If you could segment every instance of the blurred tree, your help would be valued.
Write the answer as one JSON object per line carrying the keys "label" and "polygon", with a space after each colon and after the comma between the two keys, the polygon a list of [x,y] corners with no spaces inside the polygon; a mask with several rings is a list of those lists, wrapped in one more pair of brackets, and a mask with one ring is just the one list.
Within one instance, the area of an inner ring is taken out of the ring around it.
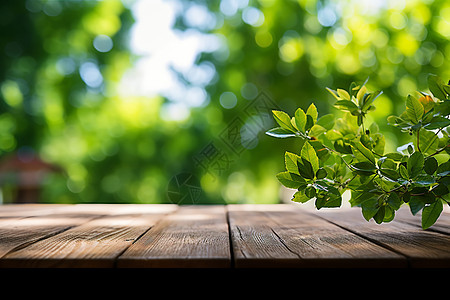
{"label": "blurred tree", "polygon": [[[184,7],[178,19],[178,28],[189,30],[192,26],[186,20],[186,13],[194,7],[205,7],[215,18],[215,26],[207,31],[218,35],[226,45],[218,51],[200,56],[198,63],[207,61],[213,63],[217,72],[217,80],[207,88],[211,101],[206,111],[216,109],[221,111],[223,123],[218,126],[206,126],[216,136],[238,115],[242,115],[241,108],[264,92],[278,106],[292,115],[297,107],[307,108],[312,101],[316,104],[320,114],[339,113],[330,106],[334,100],[326,92],[325,87],[347,88],[352,81],[363,83],[369,77],[368,88],[372,90],[381,89],[384,93],[375,103],[377,109],[369,115],[369,121],[376,120],[386,136],[388,150],[402,143],[400,133],[387,125],[386,117],[400,112],[404,107],[407,94],[420,90],[427,91],[427,73],[439,74],[443,78],[450,78],[449,46],[450,30],[450,6],[448,1],[437,0],[393,1],[350,1],[305,0],[291,1],[265,0],[237,0],[199,1],[183,1]],[[258,130],[257,145],[243,153],[229,171],[231,177],[221,176],[222,194],[228,202],[255,201],[277,201],[278,196],[272,183],[276,170],[282,169],[281,149],[291,149],[294,153],[298,147],[295,141],[272,140],[264,136],[263,130]],[[236,105],[230,107],[222,103],[221,99],[230,93],[236,98]],[[235,177],[239,185],[235,189]]]}
{"label": "blurred tree", "polygon": [[[178,192],[190,193],[183,203],[211,203],[278,202],[280,197],[280,186],[275,176],[283,167],[283,148],[296,153],[297,140],[281,141],[264,136],[264,131],[273,126],[266,114],[270,108],[278,107],[292,114],[297,107],[305,108],[314,101],[322,115],[334,111],[330,106],[333,102],[324,87],[347,87],[353,81],[363,82],[369,76],[368,89],[382,89],[384,93],[375,104],[378,108],[370,116],[383,124],[387,116],[402,111],[405,96],[417,89],[426,90],[426,74],[433,73],[449,79],[450,4],[443,0],[386,1],[252,0],[166,0],[178,4],[178,17],[173,29],[186,32],[202,32],[214,35],[219,46],[214,52],[206,51],[197,56],[196,67],[215,72],[211,80],[199,86],[208,97],[203,105],[191,107],[185,119],[169,120],[164,116],[174,100],[164,96],[134,96],[117,91],[124,74],[138,58],[129,48],[130,31],[134,23],[133,4],[140,0],[70,1],[25,0],[21,1],[3,1],[0,5],[0,110],[0,155],[28,152],[42,157],[45,161],[60,165],[66,173],[47,176],[42,202],[124,202],[155,203],[179,201]],[[180,72],[177,77],[189,87],[198,86],[199,78]],[[382,128],[388,140],[397,143],[396,131],[386,126]]]}

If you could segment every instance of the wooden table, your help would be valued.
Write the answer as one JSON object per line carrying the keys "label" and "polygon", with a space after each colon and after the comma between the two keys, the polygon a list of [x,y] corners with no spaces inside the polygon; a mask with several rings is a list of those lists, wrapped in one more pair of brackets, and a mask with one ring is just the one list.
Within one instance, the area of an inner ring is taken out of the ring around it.
{"label": "wooden table", "polygon": [[450,267],[450,215],[448,211],[443,213],[437,223],[427,231],[420,228],[420,217],[413,217],[406,208],[399,211],[395,220],[387,224],[378,225],[364,220],[359,209],[331,209],[318,211],[306,210],[294,204],[205,206],[182,206],[159,204],[85,204],[71,205],[28,204],[0,206],[0,268],[217,268],[381,268],[419,268]]}

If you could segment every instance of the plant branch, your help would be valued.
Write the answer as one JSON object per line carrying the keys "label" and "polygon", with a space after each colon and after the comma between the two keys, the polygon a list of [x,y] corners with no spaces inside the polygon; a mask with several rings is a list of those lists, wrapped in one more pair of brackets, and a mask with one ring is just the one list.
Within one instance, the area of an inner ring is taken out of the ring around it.
{"label": "plant branch", "polygon": [[326,146],[322,144],[324,148],[332,152],[337,154],[342,160],[349,170],[353,171],[355,170],[352,166],[348,164],[339,152]]}
{"label": "plant branch", "polygon": [[443,147],[444,148],[439,149],[435,152],[434,153],[429,155],[428,157],[430,157],[438,154],[446,149],[450,147],[450,145],[447,145]]}
{"label": "plant branch", "polygon": [[419,145],[419,134],[420,130],[417,130],[417,149],[420,153],[421,151]]}
{"label": "plant branch", "polygon": [[407,190],[407,185],[401,185],[387,192],[388,193],[396,192],[397,191],[401,189],[402,187],[406,192]]}

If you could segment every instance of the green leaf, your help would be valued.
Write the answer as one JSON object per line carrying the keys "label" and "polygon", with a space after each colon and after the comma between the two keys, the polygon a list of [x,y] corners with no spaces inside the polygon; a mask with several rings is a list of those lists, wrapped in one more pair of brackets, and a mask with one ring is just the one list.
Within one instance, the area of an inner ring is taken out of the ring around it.
{"label": "green leaf", "polygon": [[351,113],[357,112],[358,111],[358,107],[357,106],[354,102],[347,100],[338,100],[334,105],[337,109],[345,111],[349,111]]}
{"label": "green leaf", "polygon": [[356,116],[357,114],[357,122],[358,126],[361,126],[363,123],[363,115],[359,114],[358,115],[356,111],[355,114]]}
{"label": "green leaf", "polygon": [[318,192],[316,196],[316,200],[315,204],[317,209],[319,209],[323,207],[338,207],[340,206],[342,202],[342,198],[340,193],[338,189],[333,186],[327,184],[325,181],[321,180],[317,180],[314,184],[314,185],[318,190]]}
{"label": "green leaf", "polygon": [[392,160],[386,157],[380,157],[382,158],[378,159],[377,164],[380,168],[386,168],[396,170],[397,168],[397,163]]}
{"label": "green leaf", "polygon": [[[418,149],[419,149],[424,153],[430,154],[434,153],[437,149],[439,145],[439,140],[438,135],[431,131],[423,130],[422,128],[419,133],[419,145]],[[417,141],[418,140],[414,139],[414,144],[417,150]]]}
{"label": "green leaf", "polygon": [[362,134],[360,137],[360,141],[366,148],[371,149],[372,149],[373,141],[373,139],[367,134]]}
{"label": "green leaf", "polygon": [[286,187],[296,189],[306,186],[306,182],[303,178],[296,174],[288,172],[281,172],[276,175],[277,179]]}
{"label": "green leaf", "polygon": [[312,126],[309,132],[309,136],[314,137],[318,137],[327,131],[326,130],[324,127],[323,127],[317,124],[316,124]]}
{"label": "green leaf", "polygon": [[378,199],[376,197],[372,197],[362,202],[361,205],[362,213],[364,218],[368,221],[378,212],[379,207],[378,203]]}
{"label": "green leaf", "polygon": [[294,194],[292,199],[290,200],[292,201],[302,203],[304,203],[311,199],[307,196],[306,196],[304,192],[299,190]]}
{"label": "green leaf", "polygon": [[409,178],[408,172],[405,166],[401,164],[400,163],[398,170],[399,168],[399,173],[401,177],[408,180]]}
{"label": "green leaf", "polygon": [[386,168],[382,168],[381,167],[380,172],[383,176],[388,178],[389,179],[393,181],[396,181],[399,177],[398,173],[395,170]]}
{"label": "green leaf", "polygon": [[438,76],[431,74],[428,77],[428,86],[433,95],[438,98],[442,100],[444,100],[446,97],[446,93],[443,87],[443,83],[441,79]]}
{"label": "green leaf", "polygon": [[385,149],[385,137],[381,133],[377,133],[372,136],[374,142],[373,144],[373,148],[372,148],[374,152],[381,155],[384,153]]}
{"label": "green leaf", "polygon": [[362,111],[365,112],[369,109],[371,105],[377,97],[378,98],[383,92],[381,91],[377,91],[372,93],[371,93],[365,98],[363,99],[365,100],[364,103],[361,108]]}
{"label": "green leaf", "polygon": [[365,191],[352,190],[351,193],[351,198],[349,201],[352,207],[355,206],[359,206],[364,202],[371,198],[373,195],[372,193]]}
{"label": "green leaf", "polygon": [[326,148],[324,146],[320,141],[316,140],[310,140],[309,142],[312,147],[314,148],[319,159],[319,160],[326,161],[330,156],[330,151]]}
{"label": "green leaf", "polygon": [[283,128],[291,131],[294,132],[296,131],[294,127],[293,127],[291,123],[291,119],[288,114],[282,111],[273,110],[272,112],[277,123]]}
{"label": "green leaf", "polygon": [[309,142],[305,141],[301,151],[301,157],[308,161],[311,165],[314,173],[316,173],[319,168],[319,161],[315,149],[314,151],[314,147],[309,144]]}
{"label": "green leaf", "polygon": [[341,99],[337,92],[337,91],[331,89],[327,87],[326,86],[326,90],[329,92],[330,92],[331,95],[337,99],[335,100],[339,100]]}
{"label": "green leaf", "polygon": [[298,108],[295,113],[295,122],[297,127],[300,132],[304,133],[305,131],[306,119],[306,115],[304,111],[300,108]]}
{"label": "green leaf", "polygon": [[415,196],[411,196],[409,202],[408,202],[412,214],[415,215],[425,206],[425,204],[422,200],[421,197]]}
{"label": "green leaf", "polygon": [[295,117],[292,117],[291,120],[291,124],[297,132],[298,131],[299,131],[297,127],[297,124],[295,122]]}
{"label": "green leaf", "polygon": [[316,190],[313,186],[309,186],[307,187],[306,187],[304,191],[306,196],[310,198],[314,198],[316,195]]}
{"label": "green leaf", "polygon": [[357,93],[356,97],[358,101],[359,106],[362,106],[363,104],[363,100],[364,98],[367,94],[367,89],[364,84],[359,90]]}
{"label": "green leaf", "polygon": [[306,115],[308,115],[312,117],[313,121],[313,125],[317,122],[318,116],[318,112],[316,107],[313,102],[308,108],[306,112]]}
{"label": "green leaf", "polygon": [[450,94],[450,85],[446,84],[443,84],[442,87],[444,91],[446,94]]}
{"label": "green leaf", "polygon": [[298,170],[300,175],[305,178],[310,179],[314,179],[315,174],[312,167],[311,163],[303,158],[298,163]]}
{"label": "green leaf", "polygon": [[[434,107],[434,111],[440,114],[441,115],[446,116],[450,115],[450,99],[440,103]],[[450,94],[450,89],[449,92],[448,90],[449,94]]]}
{"label": "green leaf", "polygon": [[435,177],[427,174],[420,173],[417,177],[416,177],[413,185],[419,187],[429,187],[435,184],[436,182]]}
{"label": "green leaf", "polygon": [[327,175],[327,171],[323,168],[319,168],[316,173],[316,178],[318,179],[322,179],[326,177]]}
{"label": "green leaf", "polygon": [[359,90],[360,88],[361,87],[354,82],[352,82],[349,87],[348,92],[349,90],[350,94],[351,98],[354,94],[354,92]]}
{"label": "green leaf", "polygon": [[312,116],[310,115],[306,115],[307,119],[306,118],[305,131],[309,131],[314,125],[314,121]]}
{"label": "green leaf", "polygon": [[389,153],[385,155],[386,157],[391,159],[395,161],[401,161],[404,155],[400,154],[402,153],[397,153],[393,152],[395,153]]}
{"label": "green leaf", "polygon": [[329,208],[340,207],[342,203],[342,198],[338,196],[327,194],[316,198],[316,202],[315,204],[318,209],[325,207],[325,208]]}
{"label": "green leaf", "polygon": [[409,158],[407,163],[407,167],[409,178],[415,178],[421,172],[424,165],[424,158],[423,153],[415,151]]}
{"label": "green leaf", "polygon": [[352,165],[352,167],[356,172],[357,174],[362,175],[368,176],[374,174],[375,174],[376,168],[374,165],[368,162],[364,161],[365,162],[359,162]]}
{"label": "green leaf", "polygon": [[353,145],[363,156],[363,157],[374,165],[375,165],[375,159],[373,153],[368,149],[359,141],[360,142],[357,142],[353,143]]}
{"label": "green leaf", "polygon": [[392,207],[388,206],[385,206],[385,212],[384,217],[382,222],[389,222],[393,220],[395,216],[395,211]]}
{"label": "green leaf", "polygon": [[428,130],[432,130],[446,127],[450,125],[450,120],[444,117],[440,116],[434,116],[427,125],[424,126],[424,128]]}
{"label": "green leaf", "polygon": [[437,175],[440,176],[445,176],[449,174],[450,174],[450,160],[447,160],[447,161],[439,165],[436,171]]}
{"label": "green leaf", "polygon": [[287,152],[285,152],[285,166],[287,171],[299,175],[298,169],[297,162],[300,158],[299,156],[293,153]]}
{"label": "green leaf", "polygon": [[316,124],[320,125],[326,129],[329,130],[333,128],[335,121],[334,115],[332,114],[328,114],[323,116],[318,119]]}
{"label": "green leaf", "polygon": [[402,203],[402,201],[398,195],[397,193],[393,192],[391,193],[390,193],[387,199],[387,203],[392,209],[397,210],[399,209]]}
{"label": "green leaf", "polygon": [[449,190],[447,186],[443,184],[439,184],[432,187],[431,191],[435,196],[442,196],[449,193]]}
{"label": "green leaf", "polygon": [[434,174],[434,173],[437,169],[438,168],[438,164],[437,160],[433,157],[429,157],[425,160],[424,165],[424,169],[426,173],[430,175]]}
{"label": "green leaf", "polygon": [[266,132],[267,135],[278,138],[283,138],[296,137],[296,135],[291,131],[281,127],[278,127],[271,129]]}
{"label": "green leaf", "polygon": [[385,206],[381,206],[373,217],[373,218],[377,224],[381,224],[383,221],[385,217]]}
{"label": "green leaf", "polygon": [[343,137],[343,135],[338,131],[334,129],[333,129],[326,131],[325,136],[331,141],[333,141],[344,138]]}
{"label": "green leaf", "polygon": [[414,97],[410,95],[408,95],[406,103],[406,115],[408,116],[409,120],[416,124],[420,121],[424,113],[424,109],[423,105],[419,102],[419,100]]}
{"label": "green leaf", "polygon": [[422,228],[425,229],[429,228],[431,226],[436,222],[440,215],[443,209],[443,202],[439,199],[436,200],[436,201],[428,206],[424,207],[422,213]]}
{"label": "green leaf", "polygon": [[340,98],[347,100],[348,100],[352,99],[350,98],[350,94],[346,91],[342,89],[337,89],[337,92]]}
{"label": "green leaf", "polygon": [[336,140],[333,145],[334,145],[335,150],[341,153],[346,154],[352,154],[352,149],[349,144],[345,143],[343,140],[339,139],[340,140]]}

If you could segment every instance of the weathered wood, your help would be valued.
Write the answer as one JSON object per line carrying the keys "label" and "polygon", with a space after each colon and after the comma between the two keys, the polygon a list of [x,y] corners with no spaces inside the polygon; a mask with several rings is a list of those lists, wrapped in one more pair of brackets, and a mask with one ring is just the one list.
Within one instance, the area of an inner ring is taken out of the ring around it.
{"label": "weathered wood", "polygon": [[165,217],[120,256],[118,262],[118,267],[130,267],[137,268],[141,267],[154,268],[186,268],[190,267],[213,268],[226,268],[230,267],[231,258],[229,242],[228,226],[226,218],[226,211],[224,206],[181,206],[177,211]]}
{"label": "weathered wood", "polygon": [[428,230],[422,230],[416,225],[409,224],[403,221],[394,220],[389,223],[376,224],[373,220],[368,222],[362,217],[360,209],[355,208],[341,211],[332,210],[315,212],[317,215],[349,230],[380,245],[403,255],[407,257],[410,267],[450,267],[450,236],[445,234]]}
{"label": "weathered wood", "polygon": [[[5,217],[0,219],[0,259],[9,253],[25,247],[45,238],[52,236],[76,226],[80,225],[92,219],[100,217],[104,214],[103,209],[99,212],[100,206],[96,205],[73,205],[63,206],[55,205],[53,208],[46,205],[41,207],[34,205],[22,205],[12,206],[9,205],[5,206],[0,206],[0,213]],[[10,218],[6,218],[8,212],[14,217]],[[0,260],[0,267],[3,261]]]}
{"label": "weathered wood", "polygon": [[303,212],[291,205],[228,205],[232,242],[236,267],[406,267],[406,261],[404,257],[364,239],[352,233],[321,219]]}
{"label": "weathered wood", "polygon": [[48,214],[62,207],[72,206],[74,205],[56,204],[19,204],[21,205],[15,204],[5,204],[0,206],[0,219],[15,218],[28,217]]}
{"label": "weathered wood", "polygon": [[420,216],[411,216],[407,208],[398,212],[394,221],[381,225],[365,221],[359,209],[339,209],[305,210],[299,205],[265,205],[191,206],[132,204],[102,204],[46,205],[31,204],[27,205],[0,205],[0,267],[102,267],[185,268],[189,267],[204,268],[231,268],[287,267],[302,268],[331,267],[335,268],[380,267],[450,267],[450,235],[448,231],[450,224],[448,211],[444,211],[437,223],[427,230],[420,229]]}
{"label": "weathered wood", "polygon": [[[104,216],[91,220],[84,218],[84,222],[72,225],[79,225],[63,232],[35,242],[24,248],[12,251],[0,259],[0,267],[58,267],[62,268],[77,267],[113,267],[117,257],[141,235],[157,222],[161,217],[170,212],[176,210],[176,206],[142,205],[129,205],[125,206],[113,205],[90,206],[94,211],[83,211],[100,213]],[[82,211],[87,206],[77,206]]]}
{"label": "weathered wood", "polygon": [[[398,221],[405,222],[418,227],[421,228],[421,214],[420,212],[415,215],[412,215],[408,207],[406,206],[400,209],[400,210],[396,212],[395,220]],[[440,216],[436,223],[432,227],[428,228],[429,231],[433,231],[440,232],[445,234],[450,235],[450,214],[444,211]]]}

